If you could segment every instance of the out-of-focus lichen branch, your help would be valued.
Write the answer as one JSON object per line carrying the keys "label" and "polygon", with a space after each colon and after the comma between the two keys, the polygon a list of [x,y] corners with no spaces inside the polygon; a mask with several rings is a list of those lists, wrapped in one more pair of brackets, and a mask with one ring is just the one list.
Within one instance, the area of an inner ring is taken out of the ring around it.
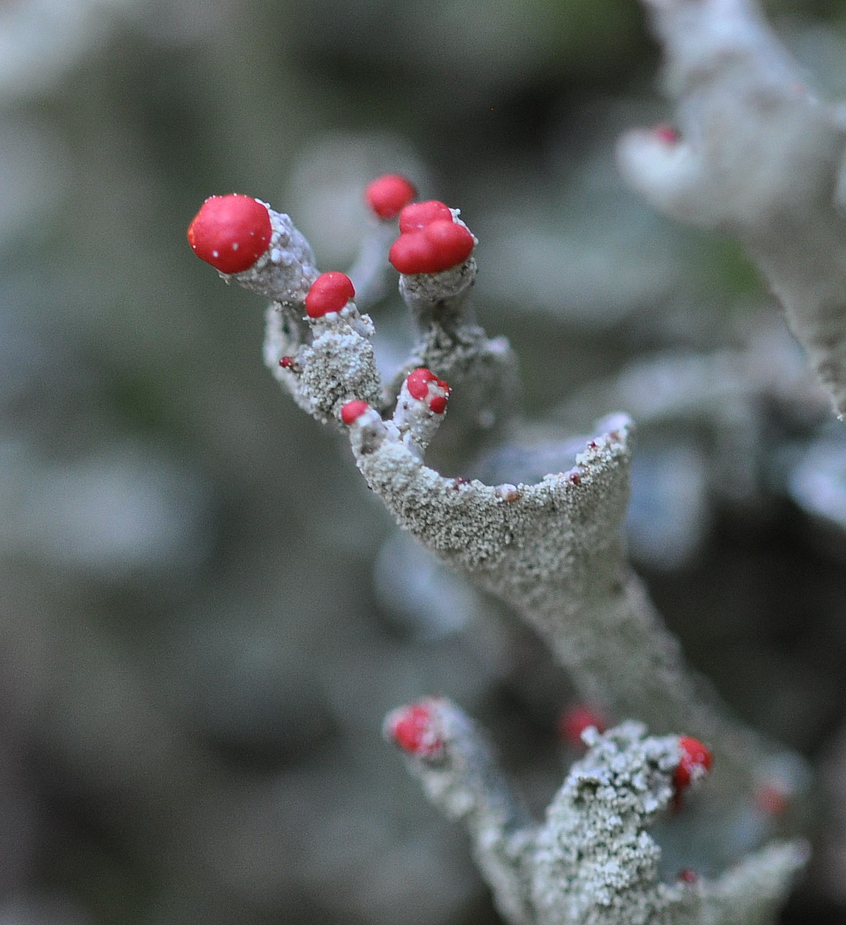
{"label": "out-of-focus lichen branch", "polygon": [[535,921],[529,887],[530,878],[529,865],[538,827],[505,778],[496,761],[492,748],[485,737],[461,710],[445,698],[428,698],[413,705],[397,709],[385,719],[384,734],[406,753],[408,768],[420,781],[429,799],[449,818],[461,821],[470,834],[475,859],[493,892],[497,906],[507,921],[521,924]]}
{"label": "out-of-focus lichen branch", "polygon": [[462,821],[469,833],[477,862],[493,892],[499,911],[511,925],[614,925],[624,922],[676,925],[730,925],[769,921],[806,857],[806,846],[798,841],[771,845],[713,881],[687,871],[670,883],[659,875],[660,848],[646,829],[663,811],[679,805],[689,787],[702,779],[710,769],[711,755],[698,740],[685,736],[648,737],[641,723],[627,722],[603,734],[589,727],[583,735],[589,751],[571,767],[566,779],[547,810],[545,821],[538,825],[529,816],[501,773],[486,738],[454,704],[443,698],[429,698],[395,711],[386,718],[385,735],[405,753],[409,769],[420,781],[428,798],[448,817]]}
{"label": "out-of-focus lichen branch", "polygon": [[618,145],[618,161],[625,179],[658,209],[685,222],[722,231],[736,238],[749,251],[785,308],[791,329],[805,348],[841,419],[846,413],[846,217],[843,194],[846,159],[846,125],[842,110],[820,101],[806,85],[804,74],[780,43],[754,0],[642,0],[666,58],[666,90],[676,102],[675,118],[679,131],[661,128],[627,132]]}

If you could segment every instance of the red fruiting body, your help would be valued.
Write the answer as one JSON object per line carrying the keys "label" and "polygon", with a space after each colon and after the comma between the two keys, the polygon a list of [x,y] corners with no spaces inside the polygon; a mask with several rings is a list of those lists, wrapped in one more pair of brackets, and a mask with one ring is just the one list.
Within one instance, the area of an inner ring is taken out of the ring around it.
{"label": "red fruiting body", "polygon": [[698,874],[692,868],[682,868],[678,873],[678,879],[683,882],[689,884],[693,884],[697,882],[699,878]]}
{"label": "red fruiting body", "polygon": [[762,813],[771,817],[781,817],[790,807],[790,795],[784,787],[776,783],[768,783],[757,788],[754,794],[754,800],[757,807]]}
{"label": "red fruiting body", "polygon": [[313,283],[305,299],[305,304],[307,315],[312,318],[318,318],[330,313],[341,311],[355,294],[353,283],[347,275],[340,272],[332,271],[320,275]]}
{"label": "red fruiting body", "polygon": [[399,228],[401,233],[408,233],[419,230],[436,220],[452,220],[452,213],[448,206],[437,199],[406,205],[399,214]]}
{"label": "red fruiting body", "polygon": [[428,224],[421,232],[425,238],[436,246],[439,263],[443,265],[444,269],[463,263],[469,256],[475,245],[475,240],[467,228],[451,219],[438,219]]}
{"label": "red fruiting body", "polygon": [[434,413],[441,414],[445,411],[450,391],[448,384],[436,376],[428,369],[421,367],[409,374],[406,380],[408,390],[413,398],[426,401],[430,410]]}
{"label": "red fruiting body", "polygon": [[432,372],[426,368],[422,367],[415,370],[408,375],[406,382],[409,392],[414,398],[421,400],[427,397],[428,393],[428,386],[429,382],[436,378]]}
{"label": "red fruiting body", "polygon": [[676,128],[670,125],[664,124],[658,126],[653,130],[658,139],[666,144],[676,144],[680,139],[680,134]]}
{"label": "red fruiting body", "polygon": [[416,191],[413,185],[404,177],[398,174],[386,174],[375,179],[366,187],[365,196],[367,203],[376,215],[383,219],[391,219],[397,216],[403,208],[409,204],[416,195]]}
{"label": "red fruiting body", "polygon": [[420,703],[412,705],[396,713],[391,719],[388,731],[395,743],[406,752],[425,758],[435,757],[442,749],[443,742],[437,729],[431,709],[428,705]]}
{"label": "red fruiting body", "polygon": [[429,402],[429,407],[432,412],[436,414],[443,414],[446,408],[447,402],[447,397],[443,395],[436,395],[431,398]]}
{"label": "red fruiting body", "polygon": [[474,237],[465,227],[449,219],[436,219],[417,231],[405,232],[395,241],[389,252],[389,260],[399,272],[407,275],[441,272],[463,263],[470,255],[475,245]]}
{"label": "red fruiting body", "polygon": [[233,194],[224,196],[213,196],[206,200],[189,226],[187,233],[189,244],[199,257],[223,273],[230,274],[242,272],[250,268],[267,249],[272,233],[270,217],[267,207],[255,199],[244,195]]}
{"label": "red fruiting body", "polygon": [[410,274],[423,272],[423,268],[429,268],[436,264],[436,247],[419,232],[401,234],[391,247],[389,253],[389,262],[401,273]]}
{"label": "red fruiting body", "polygon": [[673,776],[673,782],[678,794],[684,790],[692,781],[701,777],[710,770],[712,763],[712,754],[703,743],[693,737],[683,736],[679,740],[679,745],[681,752],[681,758]]}
{"label": "red fruiting body", "polygon": [[279,362],[280,367],[287,369],[291,369],[294,365],[294,358],[290,356],[283,356]]}
{"label": "red fruiting body", "polygon": [[606,730],[607,724],[603,716],[586,704],[574,704],[565,710],[561,715],[558,722],[558,731],[561,739],[571,746],[580,747],[584,745],[581,737],[584,730],[590,727],[595,727],[600,733]]}
{"label": "red fruiting body", "polygon": [[344,424],[350,425],[369,408],[368,403],[362,400],[352,400],[343,405],[341,409],[341,418]]}

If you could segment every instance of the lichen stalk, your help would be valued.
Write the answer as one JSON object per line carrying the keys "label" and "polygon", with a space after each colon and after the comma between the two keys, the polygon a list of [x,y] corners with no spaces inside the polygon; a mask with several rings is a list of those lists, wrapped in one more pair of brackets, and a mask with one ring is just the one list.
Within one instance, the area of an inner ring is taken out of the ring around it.
{"label": "lichen stalk", "polygon": [[785,309],[789,326],[803,346],[839,417],[846,415],[846,129],[842,109],[820,101],[806,85],[805,74],[783,47],[754,0],[642,0],[665,55],[665,86],[676,105],[677,139],[660,130],[637,130],[627,133],[618,144],[618,161],[624,178],[658,209],[685,222],[722,231],[738,240],[750,253]]}

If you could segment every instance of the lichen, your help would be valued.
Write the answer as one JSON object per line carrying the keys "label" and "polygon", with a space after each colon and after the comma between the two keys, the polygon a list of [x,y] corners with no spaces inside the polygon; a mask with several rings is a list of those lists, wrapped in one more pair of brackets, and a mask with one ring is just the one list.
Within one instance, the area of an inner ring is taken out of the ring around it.
{"label": "lichen", "polygon": [[[628,505],[633,423],[626,414],[614,413],[597,423],[593,436],[523,445],[512,441],[528,428],[521,415],[516,359],[505,338],[489,338],[476,321],[468,298],[477,272],[473,256],[442,272],[400,277],[400,291],[416,321],[418,341],[384,386],[370,341],[374,325],[351,301],[315,319],[305,314],[304,301],[317,272],[307,243],[287,217],[272,213],[276,239],[252,269],[231,278],[270,299],[264,357],[277,379],[310,415],[347,432],[358,470],[398,523],[448,566],[513,607],[540,634],[586,700],[613,718],[635,717],[605,734],[587,733],[589,752],[573,766],[541,826],[531,820],[500,772],[484,736],[448,700],[431,699],[393,730],[411,753],[409,763],[434,803],[467,826],[479,865],[505,918],[516,925],[589,925],[765,922],[776,909],[804,856],[795,844],[767,849],[716,880],[667,884],[658,873],[661,850],[646,828],[678,796],[685,741],[713,751],[716,769],[708,796],[713,818],[729,819],[749,805],[762,771],[787,753],[740,724],[688,665],[625,558],[620,528]],[[467,465],[495,469],[503,480],[446,476],[426,463],[426,450],[444,424],[456,395],[462,408],[453,436],[454,455]],[[755,846],[724,822],[708,839],[718,869]],[[800,759],[781,763],[798,771],[785,783],[798,800],[803,782]],[[536,478],[507,474],[513,460]],[[285,261],[269,259],[285,238]]]}
{"label": "lichen", "polygon": [[688,223],[725,232],[746,247],[784,307],[792,331],[800,341],[841,418],[846,414],[846,181],[846,125],[841,108],[822,102],[807,85],[805,75],[780,42],[754,0],[642,0],[666,58],[665,89],[676,102],[675,117],[681,136],[671,140],[660,130],[634,130],[623,136],[618,147],[618,161],[625,179],[657,209]]}

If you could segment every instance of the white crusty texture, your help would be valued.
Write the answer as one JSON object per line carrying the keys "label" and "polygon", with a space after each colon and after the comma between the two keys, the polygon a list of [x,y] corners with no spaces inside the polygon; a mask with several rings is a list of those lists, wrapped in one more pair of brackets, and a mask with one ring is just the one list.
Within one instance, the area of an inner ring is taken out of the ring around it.
{"label": "white crusty texture", "polygon": [[275,212],[266,203],[271,221],[271,238],[267,249],[248,270],[232,275],[220,274],[228,281],[232,279],[251,291],[282,304],[301,306],[306,294],[318,273],[311,246],[295,226],[287,214]]}
{"label": "white crusty texture", "polygon": [[[515,794],[498,765],[492,748],[486,737],[456,705],[444,698],[426,698],[418,703],[431,716],[432,734],[442,745],[432,758],[409,755],[407,762],[410,772],[420,780],[428,799],[449,818],[461,821],[470,835],[475,859],[492,892],[498,909],[507,922],[525,924],[536,921],[532,906],[530,865],[537,826],[522,802]],[[393,719],[404,711],[400,708],[385,719],[385,736],[389,739]]]}
{"label": "white crusty texture", "polygon": [[[291,393],[300,406],[322,423],[336,423],[344,403],[358,398],[378,407],[381,396],[381,386],[370,339],[373,329],[369,318],[358,314],[354,304],[350,302],[343,310],[318,319],[306,319],[307,326],[295,312],[283,305],[273,304],[268,308],[265,347],[265,359],[277,378]],[[282,356],[292,361],[290,365],[281,365]]]}
{"label": "white crusty texture", "polygon": [[804,842],[774,843],[713,881],[698,877],[692,885],[686,882],[663,883],[658,876],[660,849],[645,828],[677,798],[672,776],[680,757],[678,736],[647,737],[643,725],[629,721],[601,736],[592,729],[584,735],[590,749],[583,759],[575,763],[548,810],[546,822],[538,834],[534,865],[533,895],[538,911],[537,925],[637,925],[697,923],[712,925],[761,925],[772,920],[808,854]]}
{"label": "white crusty texture", "polygon": [[402,527],[410,531],[443,561],[514,607],[542,636],[585,698],[613,717],[635,716],[662,734],[681,729],[712,744],[719,759],[722,796],[731,801],[751,785],[759,767],[771,759],[773,748],[729,717],[705,683],[686,667],[677,641],[668,633],[637,576],[629,569],[622,551],[621,526],[628,502],[631,421],[622,414],[603,421],[571,469],[547,475],[539,483],[495,486],[443,477],[428,466],[386,425],[375,431],[370,420],[362,418],[349,429],[359,469]]}
{"label": "white crusty texture", "polygon": [[[478,865],[491,887],[499,911],[510,925],[764,925],[772,920],[807,855],[804,842],[774,843],[714,880],[699,877],[693,882],[663,882],[659,874],[660,848],[646,829],[678,797],[672,778],[681,756],[678,736],[648,737],[644,725],[629,721],[601,735],[594,729],[586,730],[587,754],[573,765],[540,826],[529,817],[500,770],[487,739],[455,705],[440,697],[419,702],[431,717],[432,733],[442,745],[432,756],[409,754],[406,761],[412,774],[420,780],[428,798],[450,818],[462,821],[469,833]],[[386,721],[386,733],[390,730],[395,712]]]}
{"label": "white crusty texture", "polygon": [[676,119],[681,136],[675,141],[659,130],[638,130],[627,133],[618,144],[618,161],[624,177],[657,208],[685,222],[722,230],[739,240],[751,254],[784,307],[792,330],[804,347],[840,418],[846,414],[846,127],[841,110],[819,101],[805,85],[805,76],[770,29],[755,0],[642,0],[665,52],[667,92],[677,100]]}

